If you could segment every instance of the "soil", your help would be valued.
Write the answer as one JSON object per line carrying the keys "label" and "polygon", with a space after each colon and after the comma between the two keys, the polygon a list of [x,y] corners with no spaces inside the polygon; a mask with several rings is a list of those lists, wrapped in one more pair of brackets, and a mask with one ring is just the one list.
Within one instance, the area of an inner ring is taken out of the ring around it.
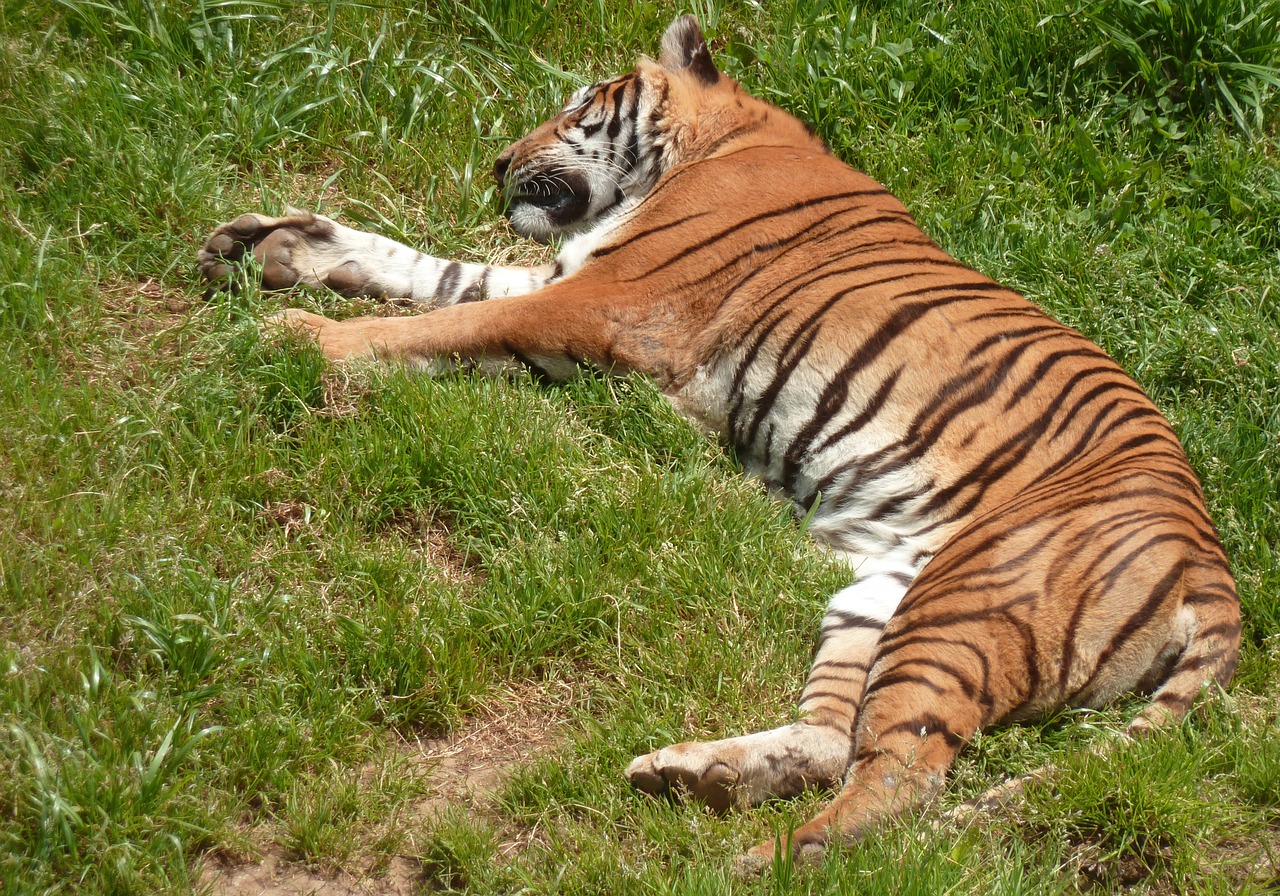
{"label": "soil", "polygon": [[[290,861],[279,845],[269,839],[254,845],[257,855],[250,859],[216,852],[205,857],[199,876],[200,888],[213,896],[403,896],[422,891],[422,868],[413,854],[415,838],[429,832],[445,813],[462,809],[479,815],[491,812],[494,796],[513,772],[529,760],[553,748],[573,697],[571,685],[541,683],[511,688],[476,715],[468,726],[446,737],[396,741],[391,748],[422,771],[429,795],[409,806],[400,813],[399,824],[414,833],[406,837],[401,848],[411,854],[359,858],[338,869],[321,869]],[[515,831],[501,850],[504,854],[520,850],[531,838]]]}

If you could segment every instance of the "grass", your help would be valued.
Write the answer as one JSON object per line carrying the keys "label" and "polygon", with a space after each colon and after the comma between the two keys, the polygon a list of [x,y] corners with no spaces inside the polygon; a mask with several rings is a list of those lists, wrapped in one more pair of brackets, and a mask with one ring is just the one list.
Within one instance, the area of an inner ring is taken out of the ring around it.
{"label": "grass", "polygon": [[1103,0],[1082,12],[1103,39],[1080,62],[1102,55],[1118,76],[1128,78],[1140,87],[1166,111],[1181,103],[1196,113],[1212,111],[1229,116],[1245,134],[1262,125],[1269,96],[1280,86],[1280,69],[1275,65],[1280,44],[1280,4],[1272,0],[1249,4],[1238,0],[1194,0],[1180,4],[1166,0]]}
{"label": "grass", "polygon": [[[847,578],[809,545],[791,518],[671,412],[647,383],[582,377],[559,387],[460,376],[431,382],[386,370],[332,371],[307,347],[263,343],[255,323],[284,301],[348,313],[332,295],[203,294],[192,259],[205,232],[245,210],[312,207],[454,257],[531,258],[496,215],[488,169],[498,150],[537,123],[578,83],[624,70],[680,9],[665,3],[288,4],[267,0],[0,3],[0,365],[0,708],[0,893],[185,893],[209,886],[208,869],[268,855],[309,874],[358,876],[400,891],[679,893],[850,891],[873,893],[1263,892],[1277,884],[1280,674],[1280,166],[1269,80],[1232,81],[1248,130],[1225,99],[1192,103],[1193,74],[1179,95],[1132,76],[1130,46],[1083,15],[1047,16],[1042,4],[785,2],[695,4],[723,65],[752,89],[812,121],[838,154],[889,185],[945,247],[1090,335],[1130,370],[1174,422],[1199,473],[1238,576],[1247,624],[1237,681],[1168,735],[1097,758],[1078,751],[1125,722],[1130,705],[986,733],[961,757],[947,804],[1052,760],[1063,772],[982,832],[931,828],[936,812],[909,819],[815,867],[786,867],[754,884],[732,878],[733,855],[800,822],[822,796],[722,818],[630,793],[620,773],[632,755],[671,741],[743,732],[787,719],[805,673],[823,599]],[[480,736],[508,778],[491,798],[470,803],[418,743],[470,750]],[[1264,48],[1245,62],[1273,74],[1277,56]]]}

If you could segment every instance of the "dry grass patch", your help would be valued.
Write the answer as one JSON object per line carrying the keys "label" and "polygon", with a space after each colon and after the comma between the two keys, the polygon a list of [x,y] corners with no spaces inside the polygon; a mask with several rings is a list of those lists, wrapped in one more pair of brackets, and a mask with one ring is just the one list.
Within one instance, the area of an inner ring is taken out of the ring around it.
{"label": "dry grass patch", "polygon": [[282,530],[285,541],[293,541],[304,533],[318,534],[318,528],[313,520],[314,508],[307,504],[296,501],[280,501],[264,506],[256,516],[270,527]]}
{"label": "dry grass patch", "polygon": [[448,583],[463,586],[471,586],[483,583],[484,573],[479,558],[460,549],[452,537],[452,525],[447,516],[441,513],[417,509],[405,509],[394,514],[386,524],[387,529],[403,539],[413,551],[419,554],[433,567],[439,571]]}
{"label": "dry grass patch", "polygon": [[328,365],[323,372],[321,380],[323,395],[322,405],[314,412],[320,416],[336,419],[357,416],[367,403],[368,398],[373,391],[372,372],[370,368],[358,365]]}
{"label": "dry grass patch", "polygon": [[192,302],[185,292],[171,288],[153,279],[139,280],[113,280],[99,287],[100,311],[99,325],[104,338],[94,339],[77,338],[64,340],[59,364],[73,382],[89,385],[105,384],[126,391],[148,386],[154,378],[153,370],[178,364],[188,368],[205,364],[209,355],[185,336],[194,319],[206,314],[206,307]]}
{"label": "dry grass patch", "polygon": [[384,755],[358,769],[357,778],[362,791],[379,789],[381,777],[392,773],[414,781],[413,795],[358,832],[351,855],[338,863],[302,863],[281,841],[286,837],[272,824],[242,832],[245,849],[219,851],[206,856],[199,874],[200,885],[216,896],[354,896],[358,894],[405,894],[420,891],[424,871],[419,857],[429,851],[434,829],[448,817],[482,816],[502,829],[501,855],[516,855],[537,838],[537,831],[517,829],[495,813],[495,800],[503,785],[519,767],[555,748],[577,696],[574,687],[565,681],[511,686],[477,711],[467,725],[448,735],[410,738],[395,734],[386,745]]}
{"label": "dry grass patch", "polygon": [[170,336],[188,322],[192,315],[200,311],[185,292],[171,288],[153,279],[137,281],[115,281],[100,287],[101,309],[106,331],[129,350],[145,350],[149,357],[160,351],[167,351],[172,357],[182,356],[185,363],[190,363],[190,355],[179,351],[183,347]]}
{"label": "dry grass patch", "polygon": [[363,865],[328,873],[290,862],[278,848],[273,847],[265,851],[258,862],[240,863],[219,857],[205,863],[199,879],[200,886],[214,896],[367,896],[406,896],[420,891],[421,869],[415,860],[397,856],[380,868],[370,861]]}
{"label": "dry grass patch", "polygon": [[193,303],[183,293],[169,288],[153,279],[139,281],[117,281],[103,287],[100,292],[103,301],[102,308],[105,317],[119,325],[121,338],[131,341],[170,329],[184,320]]}

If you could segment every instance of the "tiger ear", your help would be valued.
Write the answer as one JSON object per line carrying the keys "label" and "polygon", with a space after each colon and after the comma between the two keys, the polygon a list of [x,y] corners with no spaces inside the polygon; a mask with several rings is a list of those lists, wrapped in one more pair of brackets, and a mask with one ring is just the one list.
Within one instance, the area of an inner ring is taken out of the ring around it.
{"label": "tiger ear", "polygon": [[720,74],[714,63],[697,19],[692,15],[686,14],[672,22],[662,38],[659,65],[671,72],[687,70],[706,84],[715,84],[719,79]]}

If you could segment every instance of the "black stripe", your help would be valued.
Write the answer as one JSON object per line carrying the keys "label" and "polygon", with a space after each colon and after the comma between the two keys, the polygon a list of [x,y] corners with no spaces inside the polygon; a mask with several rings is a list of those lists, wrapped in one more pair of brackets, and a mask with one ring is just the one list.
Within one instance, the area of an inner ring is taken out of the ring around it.
{"label": "black stripe", "polygon": [[1166,691],[1156,695],[1151,702],[1180,713],[1189,707],[1194,700],[1195,695],[1170,691]]}
{"label": "black stripe", "polygon": [[[1057,425],[1049,437],[1050,441],[1056,440],[1072,423],[1081,410],[1103,396],[1113,397],[1112,405],[1123,398],[1140,401],[1143,405],[1150,401],[1137,385],[1125,378],[1114,367],[1101,367],[1089,368],[1089,373],[1112,374],[1113,378],[1099,384],[1080,396],[1070,408],[1059,414],[1055,414]],[[1086,444],[1098,428],[1099,418],[1095,416],[1094,425],[1089,428],[1078,444]]]}
{"label": "black stripe", "polygon": [[834,611],[830,610],[825,614],[822,626],[823,633],[853,629],[880,631],[885,627],[885,623],[872,617],[841,611]]}
{"label": "black stripe", "polygon": [[446,301],[462,276],[462,265],[457,262],[449,262],[442,273],[435,292],[436,299],[440,301]]}
{"label": "black stripe", "polygon": [[[771,261],[799,247],[810,246],[835,234],[844,236],[856,230],[880,224],[902,222],[902,216],[898,213],[883,214],[859,221],[845,228],[834,229],[823,226],[843,216],[865,210],[861,207],[851,207],[836,210],[818,219],[804,222],[803,226],[785,236],[759,242],[749,243],[747,248],[711,269],[698,271],[692,280],[675,283],[668,288],[678,291],[714,279],[749,259],[749,269],[739,282],[728,293],[735,291],[757,274],[769,270],[770,265],[757,257],[763,252],[777,253]],[[951,258],[895,258],[879,260],[831,271],[810,280],[808,285],[822,280],[881,266],[912,265],[913,270],[907,274],[891,279],[908,279],[914,276],[922,276],[926,273],[914,269],[922,265],[934,265],[971,271],[972,269]]]}
{"label": "black stripe", "polygon": [[866,693],[868,697],[884,689],[904,685],[915,687],[922,687],[940,696],[949,693],[947,689],[937,683],[932,679],[924,675],[901,672],[894,672],[877,678],[868,686]]}
{"label": "black stripe", "polygon": [[960,651],[968,652],[981,668],[980,681],[976,687],[977,693],[986,693],[990,691],[991,675],[990,644],[977,644],[966,639],[923,633],[916,629],[908,629],[881,639],[880,654],[885,656],[915,647],[928,647],[933,654],[954,654]]}
{"label": "black stripe", "polygon": [[596,249],[592,252],[593,257],[603,257],[622,249],[633,249],[638,242],[650,236],[676,228],[713,213],[703,211],[681,217],[651,228],[637,232],[628,232],[622,241]]}
{"label": "black stripe", "polygon": [[[843,246],[852,230],[848,228],[827,228],[808,241],[793,243],[774,256],[774,262],[800,248],[828,240],[839,240],[833,252],[824,252],[820,259],[806,258],[806,267],[810,272],[801,278],[793,278],[765,293],[765,298],[782,289],[787,290],[767,305],[747,332],[755,328],[787,299],[815,284],[845,274],[849,269],[835,267],[852,257],[884,250],[895,250],[910,247],[936,250],[937,256],[945,256],[928,237],[918,233],[918,240],[896,235],[892,238],[862,242],[852,246]],[[757,277],[766,275],[770,270],[770,265],[756,265],[734,285],[734,289],[741,289]],[[828,215],[823,221],[833,219],[837,215]],[[853,230],[860,229],[864,223],[854,225]],[[918,254],[916,258],[926,257]]]}
{"label": "black stripe", "polygon": [[518,350],[509,342],[503,342],[503,349],[512,357],[529,371],[533,378],[540,382],[548,383],[555,382],[549,372],[542,367],[530,357]]}
{"label": "black stripe", "polygon": [[623,161],[623,168],[634,171],[640,167],[640,122],[637,114],[639,110],[640,91],[637,89],[632,92],[626,116],[630,124],[628,131],[626,151]]}
{"label": "black stripe", "polygon": [[[1017,330],[1006,330],[998,331],[975,344],[967,354],[966,360],[971,361],[994,346],[1027,336],[1034,336],[1046,333],[1058,334],[1068,332],[1066,328],[1054,321],[1046,317],[1041,323]],[[984,318],[987,315],[980,315],[970,318],[970,322]]]}
{"label": "black stripe", "polygon": [[[820,394],[815,410],[808,423],[788,449],[787,462],[780,483],[787,494],[794,494],[794,477],[801,455],[819,434],[830,418],[846,402],[852,377],[882,354],[893,339],[930,310],[947,301],[915,303],[901,308],[864,341],[858,352],[846,362]],[[790,355],[790,364],[780,366],[756,406],[745,440],[738,434],[741,428],[735,413],[730,420],[730,433],[735,442],[749,447],[762,420],[772,409],[783,388],[803,358],[803,353],[795,352],[795,344],[838,302],[858,290],[909,278],[911,273],[872,281],[837,293],[821,305],[791,334],[779,355],[783,357]],[[745,378],[747,358],[743,358],[734,386]],[[753,349],[758,352],[763,346],[763,340],[758,340]],[[812,344],[814,336],[806,340],[805,347]]]}
{"label": "black stripe", "polygon": [[941,717],[933,714],[924,714],[913,719],[895,724],[878,732],[878,739],[884,739],[893,735],[903,733],[910,733],[919,739],[922,729],[925,737],[940,736],[950,749],[957,750],[963,746],[967,739],[951,731],[948,722]]}
{"label": "black stripe", "polygon": [[622,108],[626,95],[625,85],[620,85],[614,89],[611,97],[613,108],[609,120],[607,131],[607,135],[611,141],[616,139],[620,132],[624,118]]}
{"label": "black stripe", "polygon": [[852,697],[834,692],[828,691],[817,691],[819,692],[807,693],[802,695],[799,705],[802,707],[816,700],[834,700],[845,704],[856,709],[861,701],[856,697]]}
{"label": "black stripe", "polygon": [[[894,657],[891,662],[889,672],[875,680],[868,689],[868,694],[875,690],[894,685],[897,679],[908,674],[901,670],[907,666],[923,666],[935,672],[950,677],[959,687],[966,697],[973,699],[977,697],[979,692],[966,671],[942,659],[926,657],[909,657],[900,660]],[[937,676],[918,675],[908,677],[928,679],[930,689],[935,688]]]}
{"label": "black stripe", "polygon": [[1167,599],[1174,584],[1186,574],[1186,563],[1178,563],[1166,573],[1150,592],[1139,608],[1131,614],[1108,645],[1100,654],[1095,664],[1095,674],[1090,677],[1091,681],[1106,662],[1138,633],[1149,620],[1152,613]]}
{"label": "black stripe", "polygon": [[850,726],[850,718],[844,715],[838,719],[832,718],[825,716],[815,714],[806,717],[802,719],[802,723],[808,726],[830,728],[841,732],[848,735]]}
{"label": "black stripe", "polygon": [[[808,693],[807,689],[817,684],[833,682],[837,683],[850,684],[856,682],[859,676],[852,676],[845,674],[833,674],[817,673],[811,672],[805,682],[806,694]],[[867,670],[859,670],[864,676]]]}
{"label": "black stripe", "polygon": [[869,671],[870,667],[867,663],[852,661],[824,660],[819,660],[813,664],[811,672],[811,677],[813,672],[820,668],[831,668],[845,670],[859,671],[864,673]]}
{"label": "black stripe", "polygon": [[[948,290],[958,294],[937,299],[917,301],[898,307],[863,343],[829,380],[818,397],[813,414],[794,439],[787,452],[780,484],[787,494],[795,494],[795,482],[802,461],[831,418],[847,400],[853,379],[887,351],[892,343],[929,312],[937,308],[970,299],[967,290],[976,288],[985,291],[1006,289],[988,281],[978,283],[961,282],[939,287],[927,287],[899,294],[901,298]],[[755,414],[762,415],[772,408],[772,401],[766,404],[762,401]]]}
{"label": "black stripe", "polygon": [[[1146,533],[1140,529],[1106,546],[1102,554],[1091,562],[1080,578],[1088,583],[1069,619],[1063,640],[1068,654],[1075,654],[1078,631],[1087,612],[1096,605],[1088,599],[1089,594],[1095,592],[1102,598],[1111,593],[1119,579],[1135,561],[1146,558],[1154,546],[1170,542],[1189,541],[1180,535],[1169,533],[1149,537],[1110,564],[1106,571],[1099,577],[1096,572],[1104,562],[1110,561],[1111,555],[1127,546],[1135,539]],[[1108,648],[1100,654],[1095,664],[1095,671],[1100,668],[1105,658],[1132,636],[1133,632],[1126,634],[1123,625],[1115,637]],[[1181,562],[1172,567],[1161,580],[1172,582],[1170,576],[1179,577],[1185,575],[1187,563]],[[1065,663],[1059,675],[1059,687],[1065,691],[1069,669]],[[1158,603],[1148,607],[1150,595],[1139,612],[1144,613],[1143,622]],[[1137,614],[1133,614],[1125,625],[1136,625]],[[1158,598],[1162,600],[1168,595],[1162,592]]]}
{"label": "black stripe", "polygon": [[905,370],[905,364],[897,367],[889,376],[884,379],[858,415],[830,435],[812,450],[816,453],[820,453],[841,440],[863,429],[885,406],[889,397]]}
{"label": "black stripe", "polygon": [[1230,640],[1238,638],[1242,630],[1241,621],[1237,618],[1236,620],[1215,625],[1196,632],[1196,640],[1203,641],[1214,638],[1226,638]]}
{"label": "black stripe", "polygon": [[742,123],[726,132],[718,137],[702,151],[706,156],[710,156],[739,137],[758,132],[764,125],[766,121],[757,117]]}

